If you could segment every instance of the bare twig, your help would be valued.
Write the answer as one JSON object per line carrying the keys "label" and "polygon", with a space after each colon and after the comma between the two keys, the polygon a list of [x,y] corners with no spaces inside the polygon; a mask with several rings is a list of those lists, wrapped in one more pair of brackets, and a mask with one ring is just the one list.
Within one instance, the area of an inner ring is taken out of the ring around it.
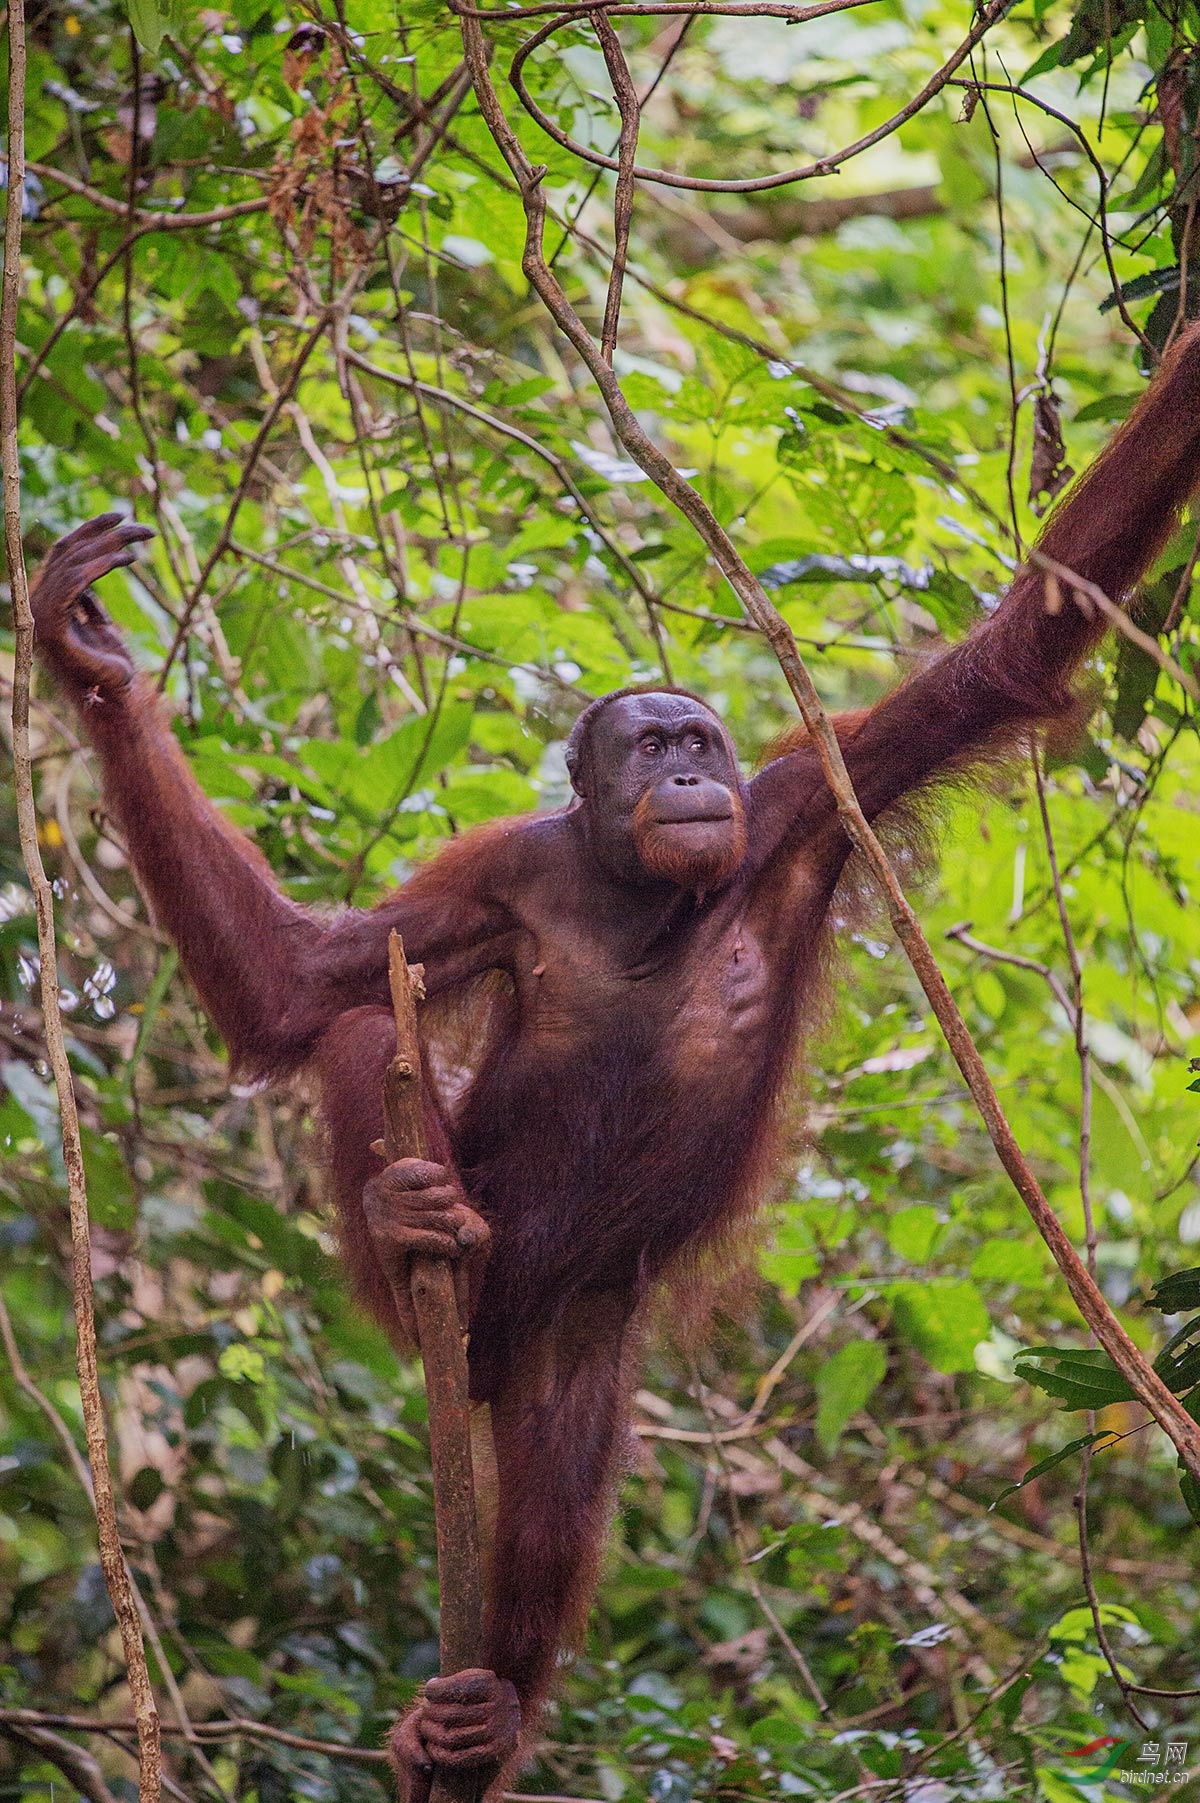
{"label": "bare twig", "polygon": [[[1095,222],[1098,227],[1113,299],[1123,323],[1140,344],[1152,363],[1159,361],[1159,353],[1129,313],[1112,254],[1112,238],[1108,228],[1107,202],[1109,179],[1100,160],[1077,121],[1032,91],[1012,83],[972,79],[952,78],[947,85],[967,90],[968,95],[992,91],[1009,94],[1014,102],[1022,100],[1036,107],[1046,116],[1053,119],[1071,133],[1091,165],[1097,180],[1097,212]],[[1030,146],[1033,162],[1043,173],[1047,173]]]}
{"label": "bare twig", "polygon": [[70,303],[58,318],[36,353],[28,360],[18,390],[18,403],[23,403],[29,388],[42,369],[57,343],[72,322],[92,300],[104,279],[118,263],[123,263],[131,247],[149,228],[143,228],[127,235],[117,247],[89,277],[76,288]]}
{"label": "bare twig", "polygon": [[0,1732],[37,1750],[39,1754],[61,1772],[89,1803],[116,1803],[116,1799],[107,1784],[100,1766],[92,1754],[69,1739],[42,1725],[33,1723],[17,1724],[0,1720]]}
{"label": "bare twig", "polygon": [[[782,0],[615,0],[541,0],[535,4],[503,11],[478,9],[462,3],[455,8],[459,16],[480,20],[506,21],[555,14],[568,21],[601,10],[609,17],[771,17],[793,25],[816,15],[816,9]],[[824,10],[845,10],[845,0],[838,5]],[[871,0],[855,0],[855,4],[868,4]]]}
{"label": "bare twig", "polygon": [[[194,1732],[199,1739],[210,1744],[242,1738],[265,1743],[281,1744],[298,1750],[319,1752],[352,1763],[385,1766],[390,1763],[388,1752],[381,1749],[352,1746],[295,1734],[268,1724],[237,1717],[228,1717],[195,1724]],[[116,1735],[133,1731],[136,1725],[131,1719],[94,1717],[79,1713],[59,1712],[0,1706],[0,1727],[48,1726],[70,1732]],[[161,1731],[165,1737],[182,1737],[185,1731],[182,1727],[164,1723]]]}
{"label": "bare twig", "polygon": [[[449,634],[432,626],[410,609],[400,609],[397,616],[405,631],[424,638],[451,651],[507,670],[520,669],[569,696],[577,696],[577,686],[559,675],[552,667],[524,662],[485,649],[466,639]],[[235,555],[275,573],[282,579],[321,594],[343,606],[362,606],[357,597],[339,590],[306,573],[253,550],[236,540],[231,540],[230,549]],[[395,609],[388,607],[385,614],[390,618]]]}
{"label": "bare twig", "polygon": [[[136,210],[131,214],[140,232],[181,230],[202,228],[269,210],[269,199],[265,196],[202,211],[191,212],[183,211],[176,212]],[[50,181],[112,215],[127,219],[131,216],[127,201],[107,194],[75,177],[66,174],[57,167],[37,161],[29,161],[26,168],[41,179]],[[116,255],[124,254],[121,246]]]}
{"label": "bare twig", "polygon": [[1092,1068],[1091,1051],[1087,1040],[1083,972],[1066,902],[1048,806],[1045,783],[1038,747],[1035,742],[1031,748],[1039,810],[1057,909],[1072,979],[1072,1003],[1067,1013],[1072,1019],[1081,1087],[1079,1148],[1079,1187],[1085,1226],[1087,1269],[1095,1279],[1097,1242],[1091,1194]]}
{"label": "bare twig", "polygon": [[[1150,1725],[1132,1699],[1130,1684],[1121,1670],[1109,1641],[1092,1572],[1086,1516],[1087,1506],[1087,1485],[1093,1448],[1090,1444],[1083,1449],[1081,1482],[1075,1497],[1082,1578],[1092,1617],[1094,1631],[1100,1651],[1131,1715],[1143,1731],[1147,1731]],[[1089,1422],[1094,1424],[1094,1412],[1089,1410]]]}
{"label": "bare twig", "polygon": [[990,961],[1025,970],[1040,976],[1046,983],[1066,1015],[1073,1021],[1074,1011],[1071,999],[1058,975],[1045,963],[1032,957],[995,947],[980,940],[970,932],[970,922],[964,922],[946,930],[945,936]]}
{"label": "bare twig", "polygon": [[822,1327],[840,1303],[841,1297],[836,1290],[825,1296],[805,1319],[783,1351],[759,1381],[753,1405],[744,1415],[727,1427],[702,1430],[682,1429],[635,1421],[634,1430],[640,1437],[710,1445],[731,1442],[753,1436],[760,1430],[762,1419],[771,1396],[782,1380],[798,1352]]}
{"label": "bare twig", "polygon": [[158,1715],[149,1677],[136,1600],[119,1536],[98,1373],[87,1190],[75,1094],[62,1026],[52,892],[41,860],[29,735],[29,694],[34,628],[22,545],[16,380],[16,329],[21,279],[21,233],[25,178],[24,99],[26,68],[24,0],[11,0],[8,13],[8,154],[2,302],[0,306],[0,464],[2,468],[5,541],[15,632],[12,714],[14,778],[21,852],[35,903],[40,964],[40,991],[47,1051],[58,1099],[70,1212],[73,1296],[77,1335],[76,1357],[102,1569],[119,1630],[137,1723],[140,1803],[159,1803],[163,1784]]}
{"label": "bare twig", "polygon": [[[900,1547],[859,1503],[827,1497],[818,1487],[822,1474],[776,1436],[764,1444],[764,1450],[778,1466],[807,1485],[804,1500],[814,1512],[830,1523],[839,1522],[901,1574],[915,1598],[936,1617],[939,1606],[946,1608],[985,1643],[995,1631],[980,1610],[924,1562]],[[960,1629],[952,1627],[952,1634],[971,1650]],[[979,1654],[972,1653],[973,1660],[979,1664]]]}
{"label": "bare twig", "polygon": [[1200,530],[1196,531],[1190,555],[1180,577],[1166,618],[1162,628],[1162,636],[1169,637],[1177,630],[1189,597],[1194,574],[1200,554]]}
{"label": "bare twig", "polygon": [[25,1364],[15,1337],[7,1307],[0,1295],[0,1342],[4,1348],[14,1380],[18,1387],[45,1417],[60,1443],[76,1480],[90,1501],[93,1496],[92,1478],[86,1462],[79,1451],[71,1431],[60,1412],[34,1381]]}
{"label": "bare twig", "polygon": [[[703,178],[635,164],[631,174],[638,180],[701,192],[755,193],[838,172],[842,165],[897,132],[944,88],[983,37],[1008,11],[1014,0],[989,0],[956,50],[906,105],[885,121],[851,143],[811,163],[772,175],[737,179]],[[571,18],[569,14],[558,13],[522,43],[514,55],[509,78],[525,110],[556,143],[585,162],[618,172],[621,161],[573,140],[534,100],[523,78],[524,64],[533,51]],[[789,11],[789,24],[851,9],[865,0],[821,0],[818,4]],[[464,27],[479,32],[478,15],[467,12],[458,0],[450,0]],[[669,9],[687,14],[707,9],[691,4]],[[641,9],[631,6],[619,11],[632,15]],[[607,8],[610,18],[617,9]]]}
{"label": "bare twig", "polygon": [[591,17],[617,101],[621,120],[621,129],[618,147],[618,173],[614,201],[614,246],[601,340],[601,354],[611,366],[616,346],[635,188],[634,171],[640,121],[640,106],[636,90],[619,39],[608,17],[598,9]]}

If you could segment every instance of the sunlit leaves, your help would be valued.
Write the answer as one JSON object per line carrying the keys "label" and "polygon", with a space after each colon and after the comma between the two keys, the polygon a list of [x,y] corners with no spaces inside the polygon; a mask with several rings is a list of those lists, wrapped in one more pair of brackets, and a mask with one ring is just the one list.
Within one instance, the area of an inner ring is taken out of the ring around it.
{"label": "sunlit leaves", "polygon": [[949,1373],[974,1369],[975,1346],[988,1335],[991,1321],[976,1285],[968,1280],[941,1280],[930,1283],[905,1281],[888,1287],[899,1333],[938,1370]]}

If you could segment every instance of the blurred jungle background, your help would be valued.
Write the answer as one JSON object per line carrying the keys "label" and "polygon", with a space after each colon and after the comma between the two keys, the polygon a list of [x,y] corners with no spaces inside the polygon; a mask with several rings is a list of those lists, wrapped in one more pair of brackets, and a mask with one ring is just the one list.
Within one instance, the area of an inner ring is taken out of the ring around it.
{"label": "blurred jungle background", "polygon": [[[26,555],[115,503],[159,529],[149,555],[103,596],[165,692],[197,778],[306,905],[370,904],[455,831],[565,799],[564,735],[588,696],[666,673],[712,700],[750,763],[795,716],[781,673],[696,537],[615,441],[594,383],[522,275],[523,207],[465,73],[459,22],[440,0],[173,1],[32,0],[19,365]],[[1087,1333],[997,1160],[881,909],[849,928],[749,1291],[697,1357],[661,1342],[637,1398],[638,1443],[585,1648],[566,1676],[526,1793],[596,1799],[1037,1798],[1134,1794],[1102,1772],[1109,1739],[1160,1783],[1200,1756],[1197,1536],[1169,1443],[1119,1391],[1033,1385],[1013,1364],[1022,1347],[1087,1351]],[[1169,336],[1199,309],[1200,14],[1190,0],[1020,0],[949,70],[974,21],[952,0],[873,0],[811,20],[645,4],[611,18],[641,104],[640,163],[701,183],[636,183],[614,369],[637,416],[708,501],[788,619],[828,706],[860,705],[991,608],[1046,505],[1124,418]],[[151,1651],[171,1797],[333,1803],[386,1798],[385,1727],[436,1662],[436,1569],[422,1381],[349,1303],[336,1266],[305,1095],[230,1092],[222,1052],[137,895],[73,718],[40,678],[32,712],[42,852],[56,895],[64,1010],[90,1189],[100,1362],[125,1547],[158,1639]],[[1200,844],[1194,704],[1160,661],[1124,639],[1097,664],[1092,729],[1036,773],[1029,758],[947,805],[940,861],[913,893],[1024,1150],[1130,1334],[1153,1355],[1200,1299],[1188,1278],[1150,1307],[1154,1284],[1199,1262]],[[37,933],[10,810],[0,822],[0,1293],[12,1328],[0,1364],[0,1797],[135,1797],[130,1697],[87,1498],[45,1404],[81,1446],[63,1161],[37,997]],[[596,26],[566,1],[486,17],[496,94],[543,178],[547,259],[598,337],[612,258],[618,109]],[[1198,669],[1194,525],[1173,540],[1149,588],[1142,625],[1185,672]],[[1016,1490],[1026,1472],[1095,1430],[1104,1436]]]}

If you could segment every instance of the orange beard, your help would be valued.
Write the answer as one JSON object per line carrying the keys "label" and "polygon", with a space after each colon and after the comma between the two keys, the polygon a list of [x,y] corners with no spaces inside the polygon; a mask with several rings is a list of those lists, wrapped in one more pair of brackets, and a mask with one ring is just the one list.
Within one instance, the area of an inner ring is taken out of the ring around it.
{"label": "orange beard", "polygon": [[650,793],[645,794],[637,805],[632,822],[633,845],[641,864],[651,876],[703,894],[724,885],[740,866],[745,854],[747,840],[743,808],[739,795],[731,792],[732,816],[723,821],[665,824],[655,821],[650,814]]}

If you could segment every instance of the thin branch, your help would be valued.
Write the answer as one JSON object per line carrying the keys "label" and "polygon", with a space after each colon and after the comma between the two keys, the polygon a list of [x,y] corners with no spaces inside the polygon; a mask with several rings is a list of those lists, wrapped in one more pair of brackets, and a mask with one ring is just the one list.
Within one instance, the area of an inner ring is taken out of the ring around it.
{"label": "thin branch", "polygon": [[964,922],[946,930],[945,937],[962,945],[973,952],[994,962],[1029,971],[1041,977],[1047,984],[1068,1018],[1074,1021],[1074,1007],[1062,981],[1050,967],[1041,961],[1025,955],[1000,949],[980,940],[969,932],[971,922]]}
{"label": "thin branch", "polygon": [[156,231],[175,231],[207,227],[233,219],[267,211],[271,202],[267,197],[228,204],[224,206],[196,212],[175,212],[136,210],[131,213],[126,200],[110,196],[93,186],[63,172],[54,166],[30,160],[25,167],[41,179],[53,182],[111,215],[136,222],[140,233]]}
{"label": "thin branch", "polygon": [[123,263],[130,249],[148,228],[143,228],[126,236],[108,258],[75,290],[70,304],[59,317],[39,348],[29,360],[23,373],[18,391],[18,403],[22,404],[32,383],[40,372],[62,335],[93,298],[105,278],[119,263]]}
{"label": "thin branch", "polygon": [[94,1497],[91,1473],[64,1418],[51,1400],[34,1381],[25,1364],[17,1343],[4,1299],[0,1295],[0,1336],[16,1385],[46,1418],[64,1451],[68,1464],[85,1495],[94,1503]]}
{"label": "thin branch", "polygon": [[[195,1725],[197,1735],[210,1744],[239,1738],[262,1743],[279,1744],[300,1751],[311,1751],[343,1763],[386,1768],[392,1764],[387,1751],[300,1735],[246,1718],[230,1717]],[[130,1719],[90,1717],[86,1715],[0,1706],[0,1728],[9,1727],[20,1732],[50,1728],[112,1736],[133,1731],[134,1724]],[[540,1793],[535,1797],[527,1793],[503,1792],[502,1803],[598,1803],[595,1799]],[[179,1736],[183,1730],[164,1724],[163,1735]]]}
{"label": "thin branch", "polygon": [[[884,896],[892,925],[917,975],[980,1112],[1002,1164],[1064,1276],[1073,1300],[1099,1341],[1170,1438],[1187,1468],[1200,1479],[1200,1428],[1147,1362],[1116,1318],[1053,1211],[1008,1122],[986,1068],[903,889],[857,799],[837,739],[790,630],[704,500],[646,433],[626,400],[620,385],[544,259],[546,205],[542,184],[547,169],[531,164],[500,104],[490,73],[487,46],[477,21],[460,16],[464,47],[485,123],[521,189],[527,224],[523,269],[550,315],[584,362],[601,393],[617,437],[631,456],[693,527],[776,656],[816,750],[846,834],[875,877]],[[995,18],[1001,9],[993,7],[984,17]]]}
{"label": "thin branch", "polygon": [[1166,618],[1162,628],[1162,636],[1170,638],[1178,629],[1183,612],[1187,604],[1198,559],[1200,559],[1200,528],[1195,535],[1192,549],[1177,586]]}
{"label": "thin branch", "polygon": [[[1061,125],[1073,136],[1090,163],[1097,180],[1097,212],[1094,220],[1085,212],[1085,216],[1098,228],[1113,299],[1123,323],[1140,344],[1152,362],[1158,362],[1159,353],[1129,313],[1112,254],[1112,238],[1108,228],[1107,198],[1110,182],[1103,165],[1077,121],[1030,90],[1009,82],[978,80],[971,78],[951,79],[947,85],[965,89],[968,95],[992,91],[1009,94],[1014,100],[1024,100]],[[1043,174],[1048,173],[1030,146],[1034,163]]]}
{"label": "thin branch", "polygon": [[1042,763],[1036,743],[1031,748],[1039,810],[1059,920],[1072,978],[1073,1005],[1068,1011],[1073,1020],[1076,1054],[1080,1070],[1081,1094],[1079,1148],[1079,1187],[1085,1226],[1087,1267],[1092,1277],[1096,1276],[1097,1239],[1092,1204],[1090,1174],[1092,1119],[1092,1060],[1086,1032],[1086,1014],[1082,968],[1067,906],[1049,812]]}
{"label": "thin branch", "polygon": [[149,1677],[135,1594],[119,1536],[98,1372],[87,1189],[75,1093],[62,1025],[53,900],[40,852],[29,733],[29,695],[34,629],[22,544],[16,374],[16,331],[21,282],[21,229],[25,185],[24,108],[26,69],[24,0],[11,0],[8,12],[8,153],[2,301],[0,305],[0,466],[2,470],[5,544],[12,601],[15,643],[12,706],[14,780],[21,851],[35,905],[40,963],[40,992],[47,1052],[58,1099],[70,1214],[73,1295],[77,1338],[76,1357],[102,1569],[119,1630],[137,1724],[140,1803],[159,1803],[163,1787],[158,1715]]}
{"label": "thin branch", "polygon": [[[297,1750],[317,1752],[352,1763],[376,1766],[390,1766],[390,1755],[382,1749],[359,1747],[300,1735],[249,1719],[233,1717],[194,1724],[193,1731],[198,1740],[212,1744],[239,1738],[265,1743],[281,1744]],[[81,1714],[0,1706],[0,1729],[9,1724],[17,1729],[41,1725],[68,1731],[112,1736],[133,1731],[136,1724],[127,1718],[99,1718]],[[184,1727],[163,1723],[162,1734],[168,1737],[184,1737]]]}
{"label": "thin branch", "polygon": [[1135,644],[1178,684],[1193,701],[1200,705],[1200,682],[1186,672],[1154,638],[1136,625],[1125,611],[1106,595],[1098,585],[1084,578],[1043,551],[1033,548],[1028,553],[1028,562],[1043,569],[1068,591],[1085,616],[1089,617],[1089,604],[1102,614],[1118,631]]}
{"label": "thin branch", "polygon": [[[1078,1562],[1078,1546],[1059,1541],[1010,1520],[927,1471],[914,1469],[910,1478],[900,1476],[892,1481],[916,1496],[930,1497],[961,1517],[975,1521],[980,1527],[1000,1540],[1060,1563],[1065,1560]],[[1104,1554],[1103,1569],[1114,1576],[1137,1577],[1164,1583],[1178,1583],[1191,1568],[1187,1563],[1173,1564]]]}
{"label": "thin branch", "polygon": [[[691,304],[658,283],[635,265],[629,266],[626,276],[667,309],[698,323],[729,342],[739,344],[762,358],[766,363],[782,367],[859,421],[869,426],[885,442],[918,457],[945,482],[949,489],[967,497],[983,516],[993,522],[1001,534],[1010,538],[1009,525],[990,505],[985,496],[967,481],[958,467],[924,445],[920,439],[874,417],[871,410],[846,389],[784,351]],[[558,221],[595,258],[607,260],[611,253],[597,240],[573,222]]]}
{"label": "thin branch", "polygon": [[[551,668],[517,660],[484,649],[463,638],[449,634],[429,624],[412,610],[402,609],[397,616],[404,629],[458,654],[479,660],[507,670],[519,669],[577,699],[579,692],[576,685],[568,681]],[[233,554],[273,572],[281,578],[321,594],[345,607],[361,606],[357,597],[336,589],[314,577],[253,550],[236,540],[231,540],[230,549]],[[387,617],[396,611],[390,608]]]}
{"label": "thin branch", "polygon": [[[801,23],[814,15],[814,7],[790,4],[787,0],[615,0],[541,0],[541,3],[500,11],[473,8],[463,3],[455,8],[460,17],[483,21],[490,20],[507,23],[512,20],[554,14],[568,22],[582,15],[603,11],[607,17],[766,17],[779,19],[788,24]],[[855,0],[861,5],[870,0]]]}
{"label": "thin branch", "polygon": [[[35,1382],[23,1360],[4,1299],[0,1295],[0,1338],[17,1386],[44,1415],[62,1446],[72,1472],[94,1510],[95,1494],[91,1473],[66,1422],[52,1401]],[[150,1608],[138,1589],[122,1548],[122,1560],[146,1638],[150,1641],[162,1678],[175,1710],[180,1730],[192,1746],[201,1765],[220,1796],[227,1795],[203,1752],[167,1658]]]}
{"label": "thin branch", "polygon": [[[762,1448],[777,1465],[806,1485],[804,1500],[809,1507],[829,1523],[838,1522],[906,1578],[909,1589],[917,1600],[935,1616],[939,1607],[948,1608],[986,1644],[995,1629],[979,1609],[924,1562],[900,1547],[878,1524],[871,1514],[857,1502],[827,1497],[819,1487],[823,1475],[776,1436]],[[960,1628],[952,1628],[953,1636],[970,1649]]]}
{"label": "thin branch", "polygon": [[[768,176],[727,179],[705,178],[636,165],[632,172],[637,180],[696,191],[726,193],[759,193],[815,177],[838,173],[842,165],[897,132],[946,86],[973,49],[1010,8],[1014,0],[989,0],[961,44],[908,103],[883,123],[851,143],[811,163]],[[534,50],[571,19],[560,13],[528,38],[514,54],[509,79],[525,110],[556,144],[585,162],[619,172],[619,160],[577,142],[558,126],[534,100],[523,79],[523,66]],[[789,24],[848,10],[866,0],[821,0],[820,4],[791,10]],[[465,11],[458,0],[451,0],[452,7],[459,15],[464,29],[479,30],[475,15]],[[669,10],[688,14],[705,8],[683,5]],[[619,11],[632,15],[641,10],[630,6]]]}
{"label": "thin branch", "polygon": [[55,815],[67,856],[84,886],[95,903],[118,928],[145,938],[159,946],[168,944],[166,936],[150,923],[126,911],[126,905],[117,903],[109,896],[85,857],[77,839],[70,816],[70,795],[74,771],[85,767],[82,749],[76,748],[69,753],[55,786]]}
{"label": "thin branch", "polygon": [[718,1429],[695,1430],[670,1427],[636,1421],[632,1429],[639,1437],[709,1445],[731,1442],[753,1436],[759,1431],[768,1401],[782,1380],[798,1352],[820,1329],[842,1300],[837,1291],[825,1296],[792,1337],[787,1346],[760,1380],[751,1408],[730,1426]]}
{"label": "thin branch", "polygon": [[601,354],[611,367],[616,346],[635,190],[634,170],[640,123],[640,106],[636,90],[619,39],[608,18],[601,10],[591,14],[592,23],[602,50],[620,113],[621,129],[618,147],[618,174],[614,199],[614,248],[602,331]]}
{"label": "thin branch", "polygon": [[[1120,1668],[1108,1638],[1092,1573],[1086,1516],[1087,1506],[1087,1482],[1094,1447],[1088,1444],[1083,1450],[1081,1483],[1075,1497],[1082,1576],[1098,1645],[1112,1677],[1130,1714],[1144,1732],[1151,1726],[1132,1700],[1129,1684]],[[1094,1412],[1089,1410],[1089,1421],[1094,1423]]]}

